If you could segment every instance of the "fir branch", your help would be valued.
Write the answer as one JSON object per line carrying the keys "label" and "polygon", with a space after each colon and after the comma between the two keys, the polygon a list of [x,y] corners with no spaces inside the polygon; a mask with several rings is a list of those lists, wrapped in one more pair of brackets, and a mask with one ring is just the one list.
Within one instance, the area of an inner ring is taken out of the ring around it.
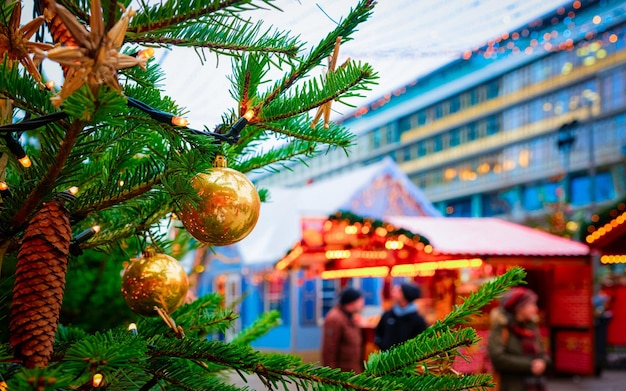
{"label": "fir branch", "polygon": [[276,311],[263,312],[260,317],[255,320],[251,325],[247,327],[235,336],[230,342],[234,344],[246,345],[266,334],[272,329],[279,325],[281,317],[280,312]]}
{"label": "fir branch", "polygon": [[[464,328],[453,332],[449,330],[438,334],[435,338],[429,335],[423,336],[421,334],[417,337],[393,348],[387,351],[383,351],[379,352],[368,360],[370,363],[375,362],[375,365],[368,365],[365,372],[368,376],[384,376],[392,374],[399,375],[409,375],[415,373],[415,368],[418,363],[422,366],[428,366],[430,361],[437,361],[439,365],[450,366],[457,355],[457,350],[462,347],[468,347],[476,343],[479,339],[475,331],[470,328]],[[443,364],[440,360],[444,360]]]}
{"label": "fir branch", "polygon": [[61,147],[56,156],[54,164],[49,165],[46,175],[42,176],[38,184],[32,191],[18,212],[13,217],[11,221],[11,226],[15,229],[21,228],[26,221],[30,214],[36,210],[42,199],[47,193],[53,189],[56,179],[61,172],[80,133],[86,124],[75,118],[71,123]]}
{"label": "fir branch", "polygon": [[[170,29],[181,24],[187,24],[199,20],[204,17],[221,12],[223,15],[232,17],[235,11],[251,10],[263,8],[259,5],[254,4],[254,0],[224,0],[212,2],[208,4],[191,0],[155,4],[150,9],[144,2],[144,9],[132,19],[131,24],[127,30],[127,34],[134,34],[136,35]],[[261,0],[260,2],[277,8],[270,4],[272,0]]]}
{"label": "fir branch", "polygon": [[188,363],[181,360],[170,360],[163,359],[152,361],[146,371],[154,376],[152,380],[145,385],[142,389],[148,390],[152,389],[147,384],[158,385],[158,380],[162,380],[182,389],[190,391],[241,391],[242,389],[225,383],[217,377],[206,370],[198,367],[191,367]]}
{"label": "fir branch", "polygon": [[[371,84],[378,76],[369,65],[355,65],[351,63],[348,66],[327,74],[325,80],[318,83],[314,80],[310,81],[301,88],[296,88],[292,95],[287,98],[276,99],[272,102],[269,102],[263,106],[263,115],[260,122],[269,122],[276,121],[309,111],[325,103],[349,97],[360,96],[359,94],[345,95],[354,90],[367,90],[367,84]],[[302,96],[312,97],[303,103]]]}
{"label": "fir branch", "polygon": [[[402,359],[404,353],[408,355],[411,349],[436,349],[439,343],[455,336],[450,330],[468,322],[471,316],[479,314],[482,308],[504,293],[511,287],[522,283],[526,273],[519,266],[510,269],[503,275],[492,281],[483,284],[478,291],[471,294],[459,305],[455,306],[445,318],[431,326],[415,338],[385,352],[374,353],[370,355],[366,364],[365,373],[371,376],[382,376],[411,369],[416,362],[421,360],[408,360]],[[462,344],[476,339],[467,334],[465,341],[461,340]],[[463,329],[474,333],[473,329]],[[462,333],[471,333],[468,331],[462,331]]]}
{"label": "fir branch", "polygon": [[493,280],[482,285],[478,291],[472,293],[459,305],[455,305],[451,312],[441,321],[438,321],[435,325],[431,326],[432,331],[438,332],[467,323],[471,317],[480,314],[481,309],[506,292],[511,287],[526,283],[523,281],[527,273],[520,267],[517,266],[510,269],[504,274]]}
{"label": "fir branch", "polygon": [[308,74],[313,68],[317,66],[333,51],[335,44],[337,38],[341,36],[344,42],[350,39],[349,37],[355,30],[358,25],[366,20],[370,17],[376,1],[370,0],[361,0],[357,6],[352,10],[343,21],[339,23],[337,27],[322,40],[318,46],[311,51],[305,61],[303,61],[274,86],[273,90],[268,93],[253,109],[257,114],[265,105],[271,102],[288,89],[298,80],[304,75]]}
{"label": "fir branch", "polygon": [[244,161],[232,164],[231,167],[244,173],[279,163],[283,168],[290,169],[284,162],[289,161],[297,161],[306,164],[303,156],[310,156],[317,152],[319,152],[315,143],[306,141],[295,140],[280,148],[267,151],[251,155]]}
{"label": "fir branch", "polygon": [[289,118],[280,122],[275,122],[255,124],[255,126],[268,130],[274,133],[301,140],[306,141],[346,148],[354,145],[355,137],[346,127],[333,123],[329,123],[329,128],[325,130],[321,124],[312,129],[310,127],[310,117],[306,116],[298,116]]}
{"label": "fir branch", "polygon": [[277,54],[293,56],[297,53],[298,47],[294,46],[286,47],[277,45],[269,47],[258,43],[248,44],[249,45],[229,42],[219,42],[180,38],[171,38],[159,36],[157,37],[143,37],[135,39],[130,39],[129,42],[145,45],[172,46],[185,47],[190,47],[208,49],[221,53],[232,52],[257,52],[269,54]]}
{"label": "fir branch", "polygon": [[76,218],[81,219],[94,212],[103,210],[136,198],[152,190],[156,186],[160,185],[163,177],[166,173],[155,175],[155,176],[140,184],[132,188],[126,189],[113,196],[105,197],[95,202],[87,204],[80,208],[73,210],[73,214]]}

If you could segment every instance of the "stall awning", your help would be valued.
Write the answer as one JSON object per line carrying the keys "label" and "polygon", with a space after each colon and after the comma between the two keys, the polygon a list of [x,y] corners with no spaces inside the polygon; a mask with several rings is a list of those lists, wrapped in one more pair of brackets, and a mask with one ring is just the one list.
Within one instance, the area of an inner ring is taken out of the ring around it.
{"label": "stall awning", "polygon": [[327,272],[352,270],[360,276],[402,275],[442,269],[478,267],[485,261],[519,264],[542,262],[560,262],[564,260],[588,262],[591,249],[585,244],[518,224],[494,218],[458,218],[391,216],[382,221],[367,219],[358,220],[358,216],[338,214],[327,219],[309,219],[318,223],[303,224],[302,240],[298,242],[286,256],[276,263],[276,269],[305,268],[324,275],[343,276],[348,274]]}
{"label": "stall awning", "polygon": [[386,220],[395,226],[404,228],[428,238],[436,253],[450,255],[477,256],[585,256],[589,254],[589,247],[585,244],[564,238],[518,224],[495,218],[485,218],[391,217]]}

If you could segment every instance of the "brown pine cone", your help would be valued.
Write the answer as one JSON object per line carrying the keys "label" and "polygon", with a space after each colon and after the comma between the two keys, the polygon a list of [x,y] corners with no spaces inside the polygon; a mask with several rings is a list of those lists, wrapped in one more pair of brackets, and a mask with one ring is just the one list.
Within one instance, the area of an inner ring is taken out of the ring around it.
{"label": "brown pine cone", "polygon": [[10,344],[13,348],[16,357],[21,359],[26,367],[46,367],[51,356],[65,287],[65,279],[70,243],[72,237],[68,211],[58,199],[44,204],[40,210],[33,216],[24,234],[19,252],[11,308],[10,331]]}

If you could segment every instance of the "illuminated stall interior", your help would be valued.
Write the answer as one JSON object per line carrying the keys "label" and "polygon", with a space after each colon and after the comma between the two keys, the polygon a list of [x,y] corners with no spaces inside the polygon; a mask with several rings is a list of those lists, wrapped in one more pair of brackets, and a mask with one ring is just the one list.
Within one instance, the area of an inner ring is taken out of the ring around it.
{"label": "illuminated stall interior", "polygon": [[597,270],[597,274],[601,290],[598,295],[606,295],[609,301],[597,303],[596,316],[602,311],[610,311],[611,318],[608,324],[607,337],[607,344],[614,346],[626,346],[626,335],[623,331],[623,325],[626,320],[626,199],[623,199],[599,213],[592,216],[591,221],[587,226],[585,241],[599,255],[600,265]]}
{"label": "illuminated stall interior", "polygon": [[[421,312],[432,322],[445,316],[460,298],[476,290],[485,282],[505,272],[509,266],[520,265],[526,269],[528,286],[539,293],[539,304],[542,316],[541,328],[555,360],[557,371],[565,373],[590,374],[593,370],[593,322],[591,301],[592,289],[591,263],[587,245],[499,219],[388,216],[384,221],[365,218],[349,213],[341,212],[325,218],[318,218],[316,224],[303,222],[302,239],[274,266],[279,270],[304,269],[306,274],[324,279],[349,279],[373,277],[382,278],[385,282],[380,293],[384,301],[387,287],[397,281],[410,278],[422,286],[423,296],[418,303]],[[475,359],[460,366],[461,371],[486,371],[485,346],[476,346],[472,353]],[[483,315],[471,325],[484,337],[488,333],[490,308],[486,308]]]}

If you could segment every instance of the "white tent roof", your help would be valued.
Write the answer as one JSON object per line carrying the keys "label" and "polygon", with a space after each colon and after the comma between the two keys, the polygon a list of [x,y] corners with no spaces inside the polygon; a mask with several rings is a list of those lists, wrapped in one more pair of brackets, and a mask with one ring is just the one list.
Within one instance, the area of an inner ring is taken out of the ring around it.
{"label": "white tent roof", "polygon": [[[381,219],[386,216],[394,215],[401,211],[408,215],[421,216],[436,216],[440,215],[419,189],[413,184],[391,159],[387,158],[380,162],[346,174],[305,186],[294,188],[278,187],[268,188],[270,195],[269,200],[261,205],[261,211],[259,221],[250,235],[236,245],[244,264],[250,266],[272,264],[282,257],[297,242],[301,239],[301,217],[312,216],[328,216],[340,210],[350,211],[366,217]],[[402,200],[392,203],[394,197],[389,196],[389,192],[402,193]]]}

